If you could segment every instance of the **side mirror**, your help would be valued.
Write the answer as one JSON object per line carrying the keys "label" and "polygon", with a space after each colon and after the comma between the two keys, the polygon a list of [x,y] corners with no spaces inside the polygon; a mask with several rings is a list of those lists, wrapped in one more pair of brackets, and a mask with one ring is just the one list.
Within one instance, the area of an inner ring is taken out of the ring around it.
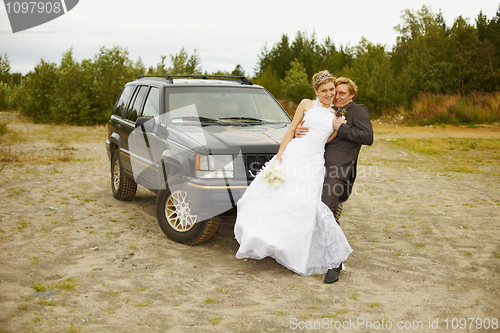
{"label": "side mirror", "polygon": [[136,129],[139,128],[144,132],[151,132],[155,129],[154,128],[155,123],[154,118],[144,117],[141,117],[137,118],[135,126]]}
{"label": "side mirror", "polygon": [[146,117],[139,117],[136,121],[135,128],[137,129],[139,128],[142,132],[147,133],[154,133],[162,137],[167,138],[169,134],[169,132],[167,128],[155,122],[154,118]]}
{"label": "side mirror", "polygon": [[158,124],[156,130],[156,134],[161,137],[163,138],[167,138],[169,134],[169,131],[164,125]]}

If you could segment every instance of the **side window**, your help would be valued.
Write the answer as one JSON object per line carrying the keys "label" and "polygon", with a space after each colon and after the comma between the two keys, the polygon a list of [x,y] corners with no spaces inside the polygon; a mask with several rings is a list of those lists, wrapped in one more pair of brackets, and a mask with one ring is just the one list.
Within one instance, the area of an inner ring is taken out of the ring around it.
{"label": "side window", "polygon": [[140,108],[141,106],[148,88],[147,86],[141,86],[139,91],[138,92],[132,107],[131,108],[129,112],[129,120],[133,121],[134,122],[136,121],[140,112]]}
{"label": "side window", "polygon": [[130,98],[134,91],[135,87],[136,86],[130,85],[129,86],[125,86],[122,91],[115,107],[115,111],[114,114],[121,117],[126,117],[126,112],[127,108]]}
{"label": "side window", "polygon": [[142,115],[142,117],[151,117],[151,118],[159,116],[159,89],[155,87],[152,87],[147,97],[147,98]]}

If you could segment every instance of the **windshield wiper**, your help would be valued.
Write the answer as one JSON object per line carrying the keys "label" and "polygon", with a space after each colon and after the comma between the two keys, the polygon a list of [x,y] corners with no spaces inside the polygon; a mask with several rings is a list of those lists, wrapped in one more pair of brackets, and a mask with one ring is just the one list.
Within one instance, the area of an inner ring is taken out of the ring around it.
{"label": "windshield wiper", "polygon": [[224,123],[225,125],[225,122],[221,121],[218,119],[203,117],[189,116],[185,116],[187,117],[178,117],[172,118],[172,122],[175,123],[180,123],[184,121],[196,122],[205,123],[216,123],[220,124]]}
{"label": "windshield wiper", "polygon": [[218,120],[217,119],[202,117],[191,116],[187,116],[185,117],[180,117],[172,118],[172,121],[175,122],[180,120],[183,121],[185,120],[190,121],[210,122],[218,122]]}
{"label": "windshield wiper", "polygon": [[262,119],[250,117],[225,117],[221,118],[217,118],[220,120],[241,120],[252,121],[264,123],[270,123],[267,121]]}

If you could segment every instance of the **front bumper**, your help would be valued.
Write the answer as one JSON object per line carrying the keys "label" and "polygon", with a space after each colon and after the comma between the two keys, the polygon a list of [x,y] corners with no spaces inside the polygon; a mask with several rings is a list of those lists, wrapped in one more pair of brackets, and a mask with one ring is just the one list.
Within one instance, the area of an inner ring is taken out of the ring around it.
{"label": "front bumper", "polygon": [[204,180],[196,178],[189,178],[191,179],[186,179],[185,188],[188,193],[189,203],[191,210],[195,215],[199,215],[202,220],[221,214],[237,206],[237,203],[241,198],[249,185],[249,181],[245,180],[221,179],[214,179]]}

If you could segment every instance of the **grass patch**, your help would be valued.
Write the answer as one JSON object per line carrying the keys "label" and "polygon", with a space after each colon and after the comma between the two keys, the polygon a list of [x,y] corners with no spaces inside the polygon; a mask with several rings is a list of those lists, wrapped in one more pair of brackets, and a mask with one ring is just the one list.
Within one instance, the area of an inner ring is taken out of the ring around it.
{"label": "grass patch", "polygon": [[215,318],[209,319],[209,322],[213,325],[217,325],[221,323],[222,322],[222,318],[221,317],[217,317]]}
{"label": "grass patch", "polygon": [[349,295],[349,299],[355,300],[357,299],[359,295],[356,293],[352,293]]}
{"label": "grass patch", "polygon": [[336,318],[337,316],[337,315],[329,313],[327,313],[322,315],[321,314],[321,318]]}
{"label": "grass patch", "polygon": [[28,305],[26,304],[20,304],[18,307],[19,310],[26,310],[28,309]]}
{"label": "grass patch", "polygon": [[377,308],[383,306],[381,303],[366,303],[365,305],[368,307],[373,308]]}
{"label": "grass patch", "polygon": [[67,327],[66,332],[72,333],[76,333],[81,331],[82,329],[82,327],[81,326],[75,327],[73,323],[72,322],[70,328],[68,328]]}
{"label": "grass patch", "polygon": [[211,298],[207,298],[205,301],[205,303],[210,304],[214,304],[218,302],[216,299]]}
{"label": "grass patch", "polygon": [[35,280],[31,282],[31,287],[34,291],[38,292],[42,292],[46,290],[48,288],[47,286],[42,284],[40,281],[36,280]]}
{"label": "grass patch", "polygon": [[445,124],[456,125],[464,124],[470,127],[474,128],[483,126],[477,124],[491,124],[497,122],[500,116],[500,93],[485,93],[471,92],[467,94],[421,94],[417,99],[413,101],[410,109],[400,106],[393,110],[385,111],[381,119],[392,124],[399,124],[404,123],[412,125],[438,125],[445,126]]}
{"label": "grass patch", "polygon": [[140,302],[136,305],[139,307],[144,307],[148,306],[154,302],[151,301],[149,302]]}
{"label": "grass patch", "polygon": [[436,137],[430,138],[400,138],[383,142],[393,148],[410,151],[418,155],[416,156],[407,156],[405,159],[389,162],[394,165],[408,166],[416,169],[427,170],[431,170],[434,172],[451,172],[475,174],[484,174],[500,176],[500,140],[496,139],[472,138]]}
{"label": "grass patch", "polygon": [[432,138],[399,138],[388,142],[402,148],[418,153],[426,155],[436,155],[448,153],[451,151],[458,152],[468,152],[475,149],[480,150],[496,151],[500,149],[500,140],[495,139],[469,138],[437,137]]}
{"label": "grass patch", "polygon": [[76,281],[72,278],[69,278],[64,281],[59,283],[52,287],[53,288],[58,289],[62,291],[72,291],[76,288],[76,284],[72,283],[72,282]]}

